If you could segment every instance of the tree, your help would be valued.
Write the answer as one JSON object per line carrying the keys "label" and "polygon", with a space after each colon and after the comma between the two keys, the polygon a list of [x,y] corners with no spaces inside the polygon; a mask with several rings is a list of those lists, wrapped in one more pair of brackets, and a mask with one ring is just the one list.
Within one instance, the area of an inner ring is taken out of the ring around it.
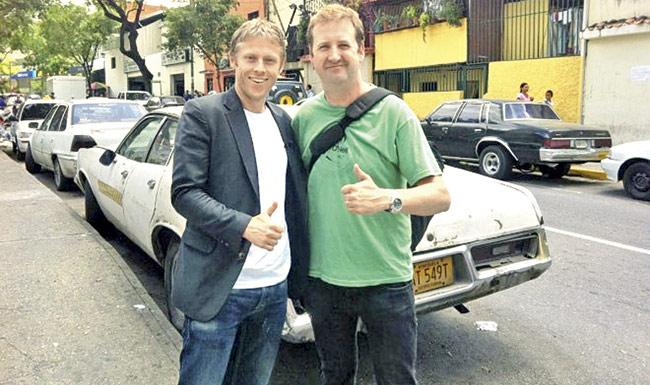
{"label": "tree", "polygon": [[[120,23],[119,31],[120,35],[120,40],[119,49],[121,53],[134,61],[145,80],[145,87],[147,91],[151,91],[151,82],[153,78],[153,74],[148,69],[144,59],[140,53],[137,46],[138,28],[140,24],[140,20],[144,6],[144,0],[135,0],[128,2],[125,0],[92,0],[92,2],[102,10],[105,16],[109,19]],[[128,38],[128,44],[124,41]]]}
{"label": "tree", "polygon": [[37,22],[20,28],[19,33],[23,37],[21,43],[21,51],[25,56],[23,64],[28,67],[35,67],[43,76],[62,74],[67,72],[69,68],[74,65],[74,61],[69,57],[62,55],[54,49],[46,38],[43,32],[43,22]]}
{"label": "tree", "polygon": [[32,23],[33,19],[49,4],[50,0],[23,0],[19,1],[5,0],[0,0],[0,14],[4,16],[1,24],[0,22],[0,58],[12,50],[16,50],[20,49],[21,42],[20,35],[17,31]]}
{"label": "tree", "polygon": [[47,43],[49,50],[56,55],[72,59],[74,63],[82,67],[87,81],[88,88],[90,88],[93,63],[100,45],[106,42],[114,29],[114,22],[108,19],[98,11],[88,15],[85,7],[70,4],[66,5],[55,4],[46,10],[41,25],[43,37]]}
{"label": "tree", "polygon": [[[206,59],[215,66],[218,78],[220,74],[219,61],[227,56],[230,39],[234,32],[244,21],[242,17],[229,13],[237,4],[237,0],[191,0],[188,6],[167,10],[165,16],[166,31],[163,36],[167,39],[162,48],[170,51],[181,50],[188,47],[199,52],[202,58]],[[217,83],[217,91],[221,91],[221,85]]]}

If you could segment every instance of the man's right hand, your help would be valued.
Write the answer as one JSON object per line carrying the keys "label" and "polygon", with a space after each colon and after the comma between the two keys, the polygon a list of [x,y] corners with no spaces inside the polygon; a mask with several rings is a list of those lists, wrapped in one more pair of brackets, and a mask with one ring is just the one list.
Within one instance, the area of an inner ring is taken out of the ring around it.
{"label": "man's right hand", "polygon": [[281,237],[284,230],[283,226],[278,225],[271,222],[271,217],[278,206],[277,202],[274,202],[271,206],[261,213],[251,219],[243,234],[243,237],[258,247],[271,251],[278,242]]}

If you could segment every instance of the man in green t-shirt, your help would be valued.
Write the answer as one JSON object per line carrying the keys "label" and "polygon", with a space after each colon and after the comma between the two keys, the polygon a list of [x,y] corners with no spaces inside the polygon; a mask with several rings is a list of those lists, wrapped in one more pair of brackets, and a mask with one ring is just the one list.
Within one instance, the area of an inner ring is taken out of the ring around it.
{"label": "man in green t-shirt", "polygon": [[[377,382],[381,384],[415,384],[416,337],[417,333],[412,283],[411,240],[409,214],[430,215],[448,210],[450,199],[441,176],[441,171],[429,148],[417,118],[402,100],[394,96],[388,96],[348,127],[344,138],[320,157],[311,170],[308,183],[309,221],[311,253],[309,273],[310,285],[304,302],[311,315],[321,367],[322,384],[353,384],[356,372],[356,330],[358,318],[362,318],[367,327],[370,348]],[[343,117],[346,106],[375,86],[363,81],[360,68],[364,55],[363,27],[356,12],[340,5],[327,5],[311,18],[308,30],[308,40],[314,68],[321,80],[324,91],[304,104],[292,122],[303,161],[308,164],[311,157],[309,146],[316,136]]]}

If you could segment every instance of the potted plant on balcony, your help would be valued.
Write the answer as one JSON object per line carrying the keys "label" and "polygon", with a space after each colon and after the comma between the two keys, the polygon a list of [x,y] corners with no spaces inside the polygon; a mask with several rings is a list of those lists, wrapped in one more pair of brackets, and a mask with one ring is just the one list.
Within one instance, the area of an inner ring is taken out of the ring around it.
{"label": "potted plant on balcony", "polygon": [[431,17],[429,13],[425,11],[420,14],[419,19],[419,25],[422,31],[423,40],[426,41],[426,31],[427,27],[431,22]]}
{"label": "potted plant on balcony", "polygon": [[403,9],[401,14],[402,18],[406,19],[407,21],[407,25],[410,26],[414,26],[418,24],[417,10],[414,5],[409,5]]}
{"label": "potted plant on balcony", "polygon": [[462,24],[461,19],[463,15],[463,5],[456,0],[441,0],[440,5],[435,15],[437,19],[446,20],[449,25],[454,26],[461,26]]}

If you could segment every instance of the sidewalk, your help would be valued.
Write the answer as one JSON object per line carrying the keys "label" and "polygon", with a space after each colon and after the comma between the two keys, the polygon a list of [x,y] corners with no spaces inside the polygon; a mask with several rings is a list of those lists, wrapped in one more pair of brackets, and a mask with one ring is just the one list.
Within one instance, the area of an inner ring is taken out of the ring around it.
{"label": "sidewalk", "polygon": [[568,175],[576,176],[580,176],[586,178],[600,180],[607,180],[607,176],[604,170],[601,168],[600,163],[591,162],[578,165],[572,165]]}
{"label": "sidewalk", "polygon": [[0,384],[173,384],[177,382],[178,359],[181,343],[180,337],[119,255],[81,218],[64,204],[62,200],[28,174],[21,163],[16,163],[0,150],[0,294]]}

